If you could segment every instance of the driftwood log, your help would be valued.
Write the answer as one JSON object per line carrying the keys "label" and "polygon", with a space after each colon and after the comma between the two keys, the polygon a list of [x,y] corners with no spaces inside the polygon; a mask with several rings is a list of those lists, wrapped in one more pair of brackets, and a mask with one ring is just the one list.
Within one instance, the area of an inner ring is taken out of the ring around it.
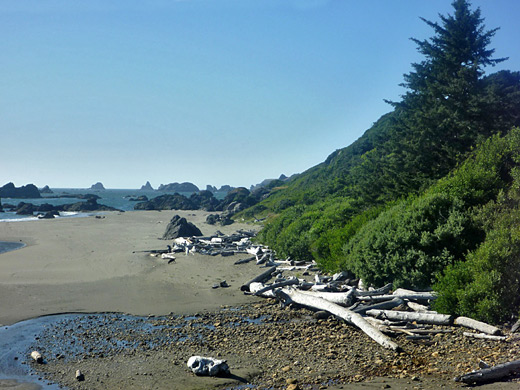
{"label": "driftwood log", "polygon": [[460,316],[454,319],[454,324],[465,327],[485,333],[491,335],[500,335],[501,333],[500,329],[488,324],[478,321],[472,319],[467,317]]}
{"label": "driftwood log", "polygon": [[277,270],[276,266],[268,268],[265,272],[264,272],[251,280],[243,285],[241,287],[241,291],[249,291],[249,285],[254,282],[264,282],[264,281],[269,279],[273,273]]}
{"label": "driftwood log", "polygon": [[285,288],[274,292],[279,299],[287,304],[290,303],[294,303],[308,307],[317,310],[323,310],[329,312],[334,315],[359,328],[371,338],[385,348],[396,351],[400,351],[400,347],[388,337],[369,323],[359,314],[353,312],[339,305],[330,302],[322,298],[306,294],[303,293],[294,289]]}
{"label": "driftwood log", "polygon": [[459,376],[454,379],[457,382],[462,382],[468,384],[480,383],[484,382],[488,382],[496,380],[501,379],[514,373],[520,372],[520,360],[514,361],[502,364],[492,367],[480,370],[474,371],[465,375]]}
{"label": "driftwood log", "polygon": [[300,282],[297,278],[294,278],[286,280],[280,282],[274,283],[268,286],[264,286],[258,290],[257,291],[253,291],[252,284],[250,284],[250,291],[254,293],[255,295],[260,296],[261,296],[266,292],[273,290],[277,288],[283,287],[291,285],[296,285]]}
{"label": "driftwood log", "polygon": [[383,310],[372,309],[367,311],[367,314],[379,318],[388,319],[394,321],[404,321],[421,323],[425,324],[446,325],[451,325],[453,317],[449,315],[428,313],[408,312],[401,311]]}
{"label": "driftwood log", "polygon": [[498,341],[504,341],[508,338],[506,336],[488,335],[490,334],[482,333],[477,333],[463,332],[464,337],[468,337],[480,339],[484,339]]}
{"label": "driftwood log", "polygon": [[376,309],[379,310],[388,310],[394,308],[403,304],[405,302],[399,297],[394,297],[393,299],[385,301],[381,301],[381,302],[370,305],[362,305],[352,309],[351,310],[355,312],[360,314],[364,314],[368,312],[367,311]]}

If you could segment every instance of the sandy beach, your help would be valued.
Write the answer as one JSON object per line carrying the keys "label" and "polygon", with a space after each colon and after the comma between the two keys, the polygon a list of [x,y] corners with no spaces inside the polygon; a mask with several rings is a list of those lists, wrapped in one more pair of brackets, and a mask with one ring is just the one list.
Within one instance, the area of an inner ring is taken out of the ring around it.
{"label": "sandy beach", "polygon": [[[233,266],[238,256],[213,258],[196,254],[179,254],[175,263],[169,264],[142,251],[153,249],[165,249],[169,241],[160,240],[170,219],[176,214],[183,216],[200,228],[203,234],[209,235],[218,230],[226,234],[232,233],[241,228],[252,229],[251,225],[212,226],[205,223],[207,212],[179,211],[138,211],[121,213],[106,213],[103,218],[92,217],[0,223],[0,241],[21,241],[27,244],[25,248],[0,254],[0,324],[9,325],[21,320],[49,314],[71,312],[120,312],[140,315],[183,314],[216,309],[223,305],[234,305],[251,300],[236,287],[258,274],[258,268],[250,263],[239,267]],[[212,284],[226,279],[231,288],[212,289]]]}
{"label": "sandy beach", "polygon": [[[248,255],[223,257],[179,253],[174,263],[149,255],[149,250],[166,248],[169,241],[160,240],[170,219],[177,213],[200,228],[204,235],[212,235],[218,230],[226,234],[256,226],[236,223],[225,227],[205,224],[207,211],[139,211],[106,213],[101,219],[94,217],[0,223],[0,241],[24,242],[25,248],[0,254],[0,324],[13,326],[1,328],[0,348],[3,352],[0,368],[23,362],[44,378],[72,389],[234,389],[238,388],[349,389],[413,388],[418,389],[458,389],[462,386],[451,381],[455,375],[475,368],[481,357],[491,364],[515,359],[520,352],[519,341],[498,344],[464,339],[461,330],[435,339],[435,343],[422,345],[399,339],[406,352],[398,355],[382,348],[357,329],[333,318],[317,320],[310,310],[280,307],[276,302],[245,295],[240,290],[241,285],[263,271],[253,262],[236,266],[233,262]],[[195,377],[186,367],[187,358],[195,354],[225,358],[232,368],[232,376],[224,378]],[[26,326],[27,331],[16,331],[19,321],[57,313],[127,313],[141,317],[127,317],[116,314],[100,314],[59,319],[45,317]],[[17,382],[0,372],[0,388],[27,390],[58,387],[32,383],[23,376]],[[31,361],[25,348],[42,349],[49,364],[39,365]],[[510,390],[518,388],[518,381],[485,385],[480,388]],[[73,377],[77,368],[85,374],[85,382],[79,382]],[[230,284],[228,288],[211,288],[223,280]],[[17,338],[32,337],[31,345]],[[120,349],[120,343],[128,343],[133,346]]]}

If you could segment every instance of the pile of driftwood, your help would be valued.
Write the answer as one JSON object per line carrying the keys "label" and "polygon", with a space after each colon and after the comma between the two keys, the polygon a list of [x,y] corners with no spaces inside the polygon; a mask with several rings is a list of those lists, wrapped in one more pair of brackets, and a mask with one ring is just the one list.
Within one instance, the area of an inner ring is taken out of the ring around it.
{"label": "pile of driftwood", "polygon": [[[296,261],[289,259],[282,260],[277,258],[275,252],[264,246],[252,244],[251,238],[255,236],[254,232],[241,230],[234,234],[226,236],[218,232],[213,236],[205,237],[178,238],[174,240],[173,246],[161,254],[163,258],[174,259],[174,253],[183,252],[187,254],[195,252],[211,256],[221,255],[250,254],[247,258],[238,260],[234,263],[238,265],[253,261],[265,270],[256,277],[241,286],[243,293],[279,300],[283,305],[297,304],[318,312],[325,312],[359,328],[375,341],[385,348],[395,351],[401,351],[400,347],[390,336],[405,334],[407,339],[425,341],[435,334],[454,332],[448,328],[433,328],[432,325],[459,326],[471,329],[474,332],[463,332],[464,336],[492,340],[503,341],[507,339],[497,327],[465,317],[456,317],[435,312],[430,309],[430,303],[437,298],[434,291],[413,291],[399,288],[394,290],[391,283],[379,288],[365,288],[361,280],[353,279],[345,271],[329,276],[320,274],[315,262]],[[520,360],[492,367],[485,367],[481,370],[457,377],[456,381],[470,384],[496,380],[512,373],[520,371]],[[289,272],[307,277],[305,279],[294,276],[283,276]],[[308,281],[313,275],[314,281]]]}
{"label": "pile of driftwood", "polygon": [[[297,304],[318,312],[325,312],[356,326],[382,346],[391,350],[400,351],[400,347],[390,336],[405,334],[407,340],[419,340],[423,342],[438,333],[450,333],[454,331],[447,326],[459,326],[473,330],[462,334],[467,337],[500,341],[505,341],[507,337],[503,336],[499,328],[467,317],[441,314],[431,310],[430,303],[436,299],[436,293],[432,291],[413,291],[399,288],[394,290],[391,283],[379,288],[365,288],[361,280],[351,279],[347,273],[343,272],[330,276],[321,275],[315,272],[314,283],[294,276],[284,277],[284,271],[303,270],[308,276],[310,271],[316,271],[316,264],[276,259],[274,253],[265,248],[258,248],[254,259],[268,269],[240,287],[247,294],[253,294],[257,296],[277,299],[284,305]],[[483,365],[481,370],[457,377],[455,381],[469,384],[486,382],[500,379],[520,370],[520,361],[515,361],[491,367]],[[435,328],[431,325],[441,325],[445,328]]]}

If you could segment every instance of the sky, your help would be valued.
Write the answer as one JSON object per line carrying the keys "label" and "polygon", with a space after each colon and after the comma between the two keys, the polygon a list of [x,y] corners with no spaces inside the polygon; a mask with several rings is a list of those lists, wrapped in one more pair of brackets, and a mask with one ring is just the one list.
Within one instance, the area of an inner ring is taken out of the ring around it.
{"label": "sky", "polygon": [[[107,188],[135,189],[149,181],[153,185],[190,181],[203,189],[208,185],[250,186],[268,178],[300,173],[324,161],[330,153],[355,141],[382,115],[392,110],[384,99],[398,101],[405,90],[399,86],[412,63],[423,60],[410,38],[427,39],[434,33],[419,17],[438,22],[438,14],[452,13],[451,0],[88,0],[0,0],[0,186],[11,181],[18,187],[29,183],[57,188],[87,188],[99,181]],[[520,0],[473,0],[473,8],[480,7],[487,29],[500,27],[491,44],[496,56],[510,59],[486,71],[490,73],[503,69],[520,71]]]}

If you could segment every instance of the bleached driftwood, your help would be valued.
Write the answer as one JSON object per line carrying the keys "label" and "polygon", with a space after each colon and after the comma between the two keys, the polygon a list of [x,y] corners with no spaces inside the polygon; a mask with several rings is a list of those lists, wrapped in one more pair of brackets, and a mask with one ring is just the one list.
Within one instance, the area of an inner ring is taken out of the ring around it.
{"label": "bleached driftwood", "polygon": [[392,300],[384,301],[370,305],[362,305],[351,310],[353,311],[360,314],[364,314],[369,310],[375,310],[373,309],[382,310],[388,310],[396,307],[404,303],[404,301],[399,297],[394,297]]}
{"label": "bleached driftwood", "polygon": [[43,358],[41,354],[37,351],[32,351],[31,353],[31,357],[38,363],[43,363]]}
{"label": "bleached driftwood", "polygon": [[261,274],[254,278],[248,282],[241,286],[241,291],[249,291],[249,285],[254,282],[262,282],[269,279],[274,272],[275,272],[277,268],[275,267],[270,267],[265,271]]}
{"label": "bleached driftwood", "polygon": [[454,380],[457,382],[462,382],[468,384],[487,382],[497,380],[518,372],[520,372],[520,360],[516,360],[508,363],[500,364],[496,366],[480,370],[474,371],[470,373],[456,377]]}
{"label": "bleached driftwood", "polygon": [[373,316],[377,318],[381,318],[388,319],[395,321],[404,321],[422,323],[426,324],[447,325],[451,325],[452,321],[452,316],[448,315],[427,313],[407,312],[402,311],[382,310],[373,309],[367,311],[367,314]]}
{"label": "bleached driftwood", "polygon": [[78,369],[75,373],[75,377],[77,381],[84,381],[85,378],[83,373]]}
{"label": "bleached driftwood", "polygon": [[408,301],[407,304],[408,307],[414,311],[418,312],[429,313],[435,313],[435,312],[430,310],[428,306],[417,303],[412,301]]}
{"label": "bleached driftwood", "polygon": [[289,288],[285,288],[280,290],[276,290],[275,294],[278,298],[286,303],[291,303],[291,302],[317,310],[324,310],[358,327],[371,338],[382,346],[395,351],[400,350],[398,345],[369,323],[359,314],[353,312],[341,306],[326,300],[322,298],[303,293],[294,289]]}
{"label": "bleached driftwood", "polygon": [[358,297],[359,300],[376,302],[381,301],[390,300],[396,297],[403,299],[421,301],[428,301],[433,300],[437,297],[433,294],[429,293],[406,293],[402,292],[398,294],[394,292],[393,294],[377,295],[369,295],[365,294]]}
{"label": "bleached driftwood", "polygon": [[336,292],[314,291],[298,291],[302,294],[305,294],[311,296],[322,298],[330,302],[343,306],[347,306],[351,305],[353,297],[353,291],[351,290],[347,292]]}
{"label": "bleached driftwood", "polygon": [[501,331],[498,328],[483,322],[477,321],[473,319],[466,317],[461,316],[454,319],[454,324],[472,329],[491,335],[500,335]]}
{"label": "bleached driftwood", "polygon": [[199,376],[217,376],[219,375],[224,376],[230,374],[230,370],[228,365],[225,360],[221,360],[209,357],[193,356],[188,359],[187,365],[192,371],[194,373]]}
{"label": "bleached driftwood", "polygon": [[[371,290],[372,291],[360,291],[359,287],[355,289],[355,293],[357,297],[370,296],[382,295],[387,294],[391,291],[393,284],[391,283],[388,284],[380,288]],[[357,284],[363,288],[363,283]],[[362,282],[361,279],[360,282]]]}
{"label": "bleached driftwood", "polygon": [[504,341],[508,338],[506,336],[488,335],[490,334],[483,333],[479,333],[463,332],[463,336],[470,337],[479,339],[483,339],[499,341]]}
{"label": "bleached driftwood", "polygon": [[272,284],[267,286],[263,285],[261,289],[257,291],[253,291],[252,284],[250,286],[250,291],[254,293],[256,295],[261,296],[266,292],[273,290],[276,288],[278,288],[291,285],[296,285],[300,282],[297,278],[292,278],[287,280],[286,280],[275,283]]}

